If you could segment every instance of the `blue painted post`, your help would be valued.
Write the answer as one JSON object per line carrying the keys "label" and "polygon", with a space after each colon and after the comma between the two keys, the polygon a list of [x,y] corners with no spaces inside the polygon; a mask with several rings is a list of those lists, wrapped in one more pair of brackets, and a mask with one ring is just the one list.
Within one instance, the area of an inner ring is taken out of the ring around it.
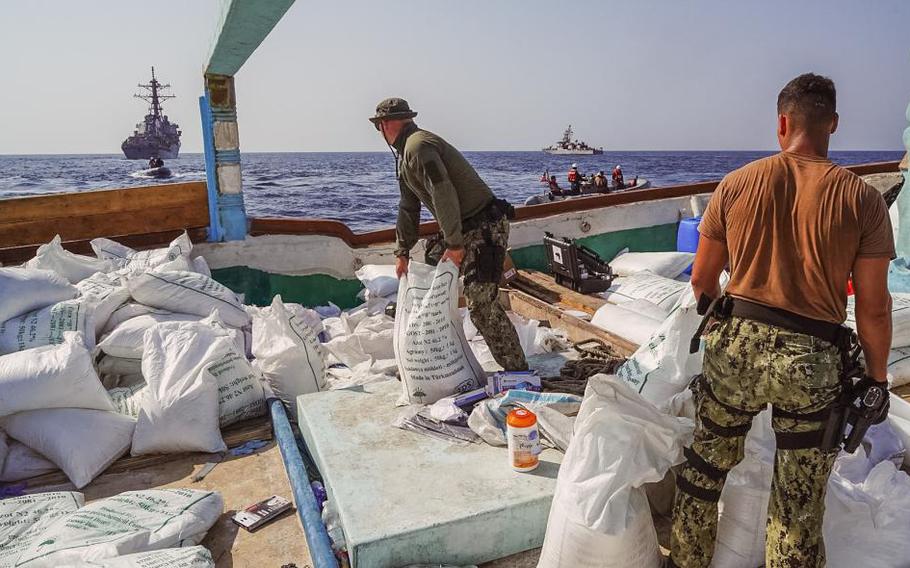
{"label": "blue painted post", "polygon": [[285,468],[292,488],[299,518],[303,527],[308,549],[315,568],[337,568],[339,564],[334,555],[326,528],[322,521],[317,502],[313,494],[301,453],[297,446],[295,437],[282,402],[274,398],[268,400],[275,436],[285,464]]}
{"label": "blue painted post", "polygon": [[208,241],[213,242],[221,241],[223,234],[218,207],[218,193],[215,160],[215,154],[212,113],[207,96],[203,95],[199,99],[200,112],[202,127],[203,146],[206,172],[210,226],[209,224]]}
{"label": "blue painted post", "polygon": [[[910,257],[910,176],[907,169],[907,155],[901,163],[901,169],[904,176],[904,183],[897,200],[899,216],[898,227],[898,235],[896,245],[896,252],[898,257]],[[910,152],[910,126],[903,131],[903,143],[908,152]],[[910,122],[910,106],[909,104],[906,113],[906,119]]]}
{"label": "blue painted post", "polygon": [[[217,206],[220,225],[220,241],[244,240],[248,231],[242,188],[239,142],[234,85],[234,80],[231,76],[207,74],[205,78],[206,88],[206,98],[212,133],[206,139],[206,152],[207,174],[210,163],[214,169],[213,178],[217,193]],[[212,158],[208,157],[211,150]]]}

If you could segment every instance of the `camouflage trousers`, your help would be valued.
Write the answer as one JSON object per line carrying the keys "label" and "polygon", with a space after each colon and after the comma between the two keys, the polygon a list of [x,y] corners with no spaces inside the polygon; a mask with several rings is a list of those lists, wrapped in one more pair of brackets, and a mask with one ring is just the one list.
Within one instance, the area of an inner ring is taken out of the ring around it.
{"label": "camouflage trousers", "polygon": [[832,345],[819,339],[750,320],[734,317],[721,322],[705,337],[704,375],[694,388],[698,419],[692,446],[686,449],[687,460],[678,476],[671,541],[671,564],[683,568],[707,568],[712,561],[718,521],[718,502],[727,472],[743,458],[745,437],[754,415],[772,404],[775,412],[784,411],[788,416],[773,416],[772,423],[777,442],[773,479],[767,520],[766,568],[812,568],[825,566],[822,523],[826,485],[837,452],[808,447],[800,433],[823,431],[824,422],[795,418],[790,415],[810,415],[832,404],[840,392],[840,353]]}
{"label": "camouflage trousers", "polygon": [[[464,232],[464,242],[465,254],[461,268],[464,279],[464,294],[472,322],[484,338],[496,362],[507,371],[523,371],[529,368],[516,331],[499,301],[499,286],[502,276],[502,268],[509,237],[509,221],[504,217],[497,221],[482,222],[479,226]],[[436,264],[444,251],[444,245],[441,236],[428,240],[426,258],[428,264]]]}

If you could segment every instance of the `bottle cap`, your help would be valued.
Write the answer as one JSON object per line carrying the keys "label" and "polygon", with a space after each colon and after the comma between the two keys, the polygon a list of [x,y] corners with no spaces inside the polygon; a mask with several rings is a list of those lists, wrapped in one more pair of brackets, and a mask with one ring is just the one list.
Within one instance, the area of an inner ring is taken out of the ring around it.
{"label": "bottle cap", "polygon": [[530,411],[523,408],[515,409],[509,412],[506,419],[507,425],[518,428],[530,427],[536,424],[536,416]]}

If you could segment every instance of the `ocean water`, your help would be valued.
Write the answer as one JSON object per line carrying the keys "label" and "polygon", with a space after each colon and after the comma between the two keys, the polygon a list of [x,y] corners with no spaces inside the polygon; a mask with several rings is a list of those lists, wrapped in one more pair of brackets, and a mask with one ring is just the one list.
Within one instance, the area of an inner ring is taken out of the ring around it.
{"label": "ocean water", "polygon": [[[243,153],[242,160],[245,201],[248,215],[255,217],[282,216],[341,220],[358,232],[394,225],[399,192],[391,153],[369,153]],[[699,152],[612,152],[597,156],[553,156],[540,152],[465,152],[466,157],[499,196],[521,205],[527,197],[543,192],[539,179],[545,170],[556,176],[561,186],[565,186],[566,172],[576,162],[583,173],[610,172],[615,165],[621,164],[627,181],[636,176],[647,179],[656,187],[720,179],[728,172],[772,152]],[[166,161],[174,176],[166,181],[146,178],[139,173],[145,166],[145,162],[127,160],[121,155],[0,155],[0,198],[200,180],[206,179],[202,154],[184,154],[178,159]],[[831,158],[841,165],[900,160],[904,151],[832,152]]]}

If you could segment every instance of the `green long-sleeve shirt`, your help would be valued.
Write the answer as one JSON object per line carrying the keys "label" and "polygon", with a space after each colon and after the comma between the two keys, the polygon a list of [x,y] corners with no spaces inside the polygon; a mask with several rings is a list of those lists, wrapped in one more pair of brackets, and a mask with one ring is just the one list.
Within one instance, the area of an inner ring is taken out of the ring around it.
{"label": "green long-sleeve shirt", "polygon": [[463,247],[462,221],[480,212],[490,204],[494,197],[491,190],[459,151],[440,137],[430,132],[420,129],[414,124],[408,124],[393,144],[399,155],[399,173],[400,201],[396,228],[397,240],[396,255],[406,254],[417,243],[421,204],[425,205],[438,222],[443,233],[447,247]]}

